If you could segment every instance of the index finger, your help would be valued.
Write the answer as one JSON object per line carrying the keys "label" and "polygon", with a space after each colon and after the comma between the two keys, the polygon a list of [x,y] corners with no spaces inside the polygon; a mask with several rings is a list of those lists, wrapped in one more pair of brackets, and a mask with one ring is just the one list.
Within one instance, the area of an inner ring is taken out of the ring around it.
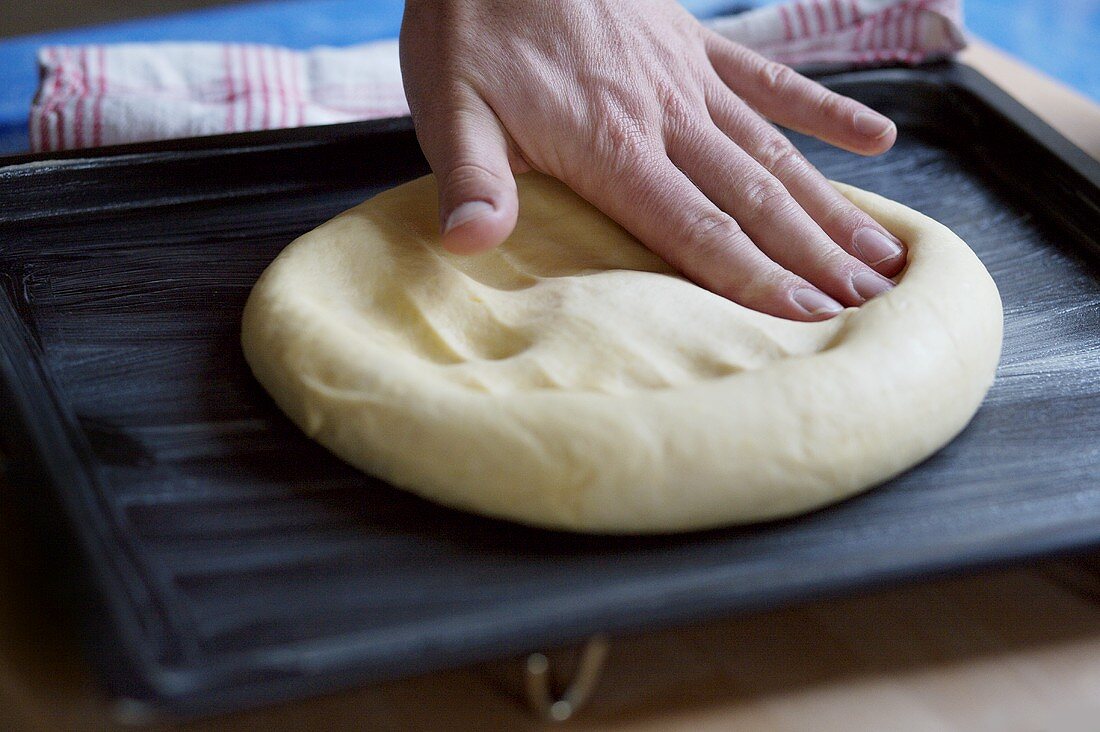
{"label": "index finger", "polygon": [[813,136],[843,149],[860,154],[879,154],[891,148],[897,136],[897,128],[891,120],[859,102],[834,92],[800,74],[784,64],[772,61],[753,51],[714,34],[708,41],[707,51],[712,64],[723,83],[765,117],[787,128]]}

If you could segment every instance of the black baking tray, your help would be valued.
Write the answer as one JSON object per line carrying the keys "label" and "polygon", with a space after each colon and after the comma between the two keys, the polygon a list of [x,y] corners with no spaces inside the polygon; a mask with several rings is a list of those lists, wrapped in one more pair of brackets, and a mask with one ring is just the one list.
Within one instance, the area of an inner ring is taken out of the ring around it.
{"label": "black baking tray", "polygon": [[1000,286],[1005,308],[1004,355],[995,385],[972,423],[950,446],[904,475],[856,499],[793,520],[665,537],[605,538],[537,530],[437,507],[350,469],[300,434],[251,378],[238,346],[240,308],[261,269],[294,237],[360,200],[427,171],[408,120],[249,134],[12,159],[0,171],[0,415],[10,484],[35,516],[94,662],[113,693],[175,714],[196,715],[260,704],[572,642],[596,631],[627,632],[796,601],[894,581],[1100,545],[1100,167],[970,68],[943,65],[920,69],[886,69],[825,76],[825,83],[892,114],[901,131],[896,149],[879,159],[863,159],[796,136],[805,153],[828,175],[897,199],[948,224],[974,248]]}

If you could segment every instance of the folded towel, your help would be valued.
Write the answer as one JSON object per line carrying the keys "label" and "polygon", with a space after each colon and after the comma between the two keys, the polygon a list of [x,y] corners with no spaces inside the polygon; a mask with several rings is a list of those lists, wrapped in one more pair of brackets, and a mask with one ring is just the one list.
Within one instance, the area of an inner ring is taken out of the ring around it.
{"label": "folded towel", "polygon": [[[407,115],[395,39],[348,47],[294,51],[275,46],[201,43],[164,43],[45,47],[39,51],[40,86],[30,113],[30,141],[35,152],[255,130],[326,124]],[[709,21],[708,26],[725,37],[755,49],[770,58],[801,68],[840,67],[893,63],[914,64],[952,54],[965,46],[960,0],[799,0]]]}

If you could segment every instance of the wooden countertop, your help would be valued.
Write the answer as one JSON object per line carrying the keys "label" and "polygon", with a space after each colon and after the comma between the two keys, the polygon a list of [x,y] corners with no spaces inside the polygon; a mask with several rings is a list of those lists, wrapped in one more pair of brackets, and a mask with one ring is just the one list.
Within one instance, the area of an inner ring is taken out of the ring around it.
{"label": "wooden countertop", "polygon": [[[1082,557],[934,582],[614,640],[603,676],[591,701],[564,729],[585,730],[838,730],[1094,730],[1100,717],[1100,557]],[[12,517],[6,498],[0,498],[0,730],[131,730],[134,710],[114,704],[99,693],[53,600],[41,591],[33,541]],[[551,725],[531,719],[520,696],[520,664],[505,661],[368,687],[356,691],[185,725],[184,730],[243,730],[535,730]],[[1000,84],[1094,157],[1100,158],[1100,106],[988,45],[976,43],[961,58]],[[549,655],[555,663],[568,665],[575,654],[566,649]]]}

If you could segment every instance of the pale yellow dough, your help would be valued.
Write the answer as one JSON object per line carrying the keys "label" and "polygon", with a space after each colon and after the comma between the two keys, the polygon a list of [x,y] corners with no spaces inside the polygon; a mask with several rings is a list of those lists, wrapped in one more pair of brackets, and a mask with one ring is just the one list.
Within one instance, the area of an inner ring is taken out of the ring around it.
{"label": "pale yellow dough", "polygon": [[1002,310],[996,286],[968,246],[941,224],[892,201],[844,185],[839,190],[909,245],[909,263],[898,288],[826,322],[800,324],[751,311],[686,281],[625,231],[555,180],[529,173],[519,177],[520,219],[515,233],[498,249],[471,258],[448,254],[438,244],[436,186],[430,176],[390,190],[324,224],[287,247],[259,279],[245,308],[242,337],[245,355],[259,381],[304,432],[356,467],[443,504],[541,526],[600,533],[670,532],[789,516],[850,496],[913,466],[950,441],[972,419],[993,379],[1002,341]]}

